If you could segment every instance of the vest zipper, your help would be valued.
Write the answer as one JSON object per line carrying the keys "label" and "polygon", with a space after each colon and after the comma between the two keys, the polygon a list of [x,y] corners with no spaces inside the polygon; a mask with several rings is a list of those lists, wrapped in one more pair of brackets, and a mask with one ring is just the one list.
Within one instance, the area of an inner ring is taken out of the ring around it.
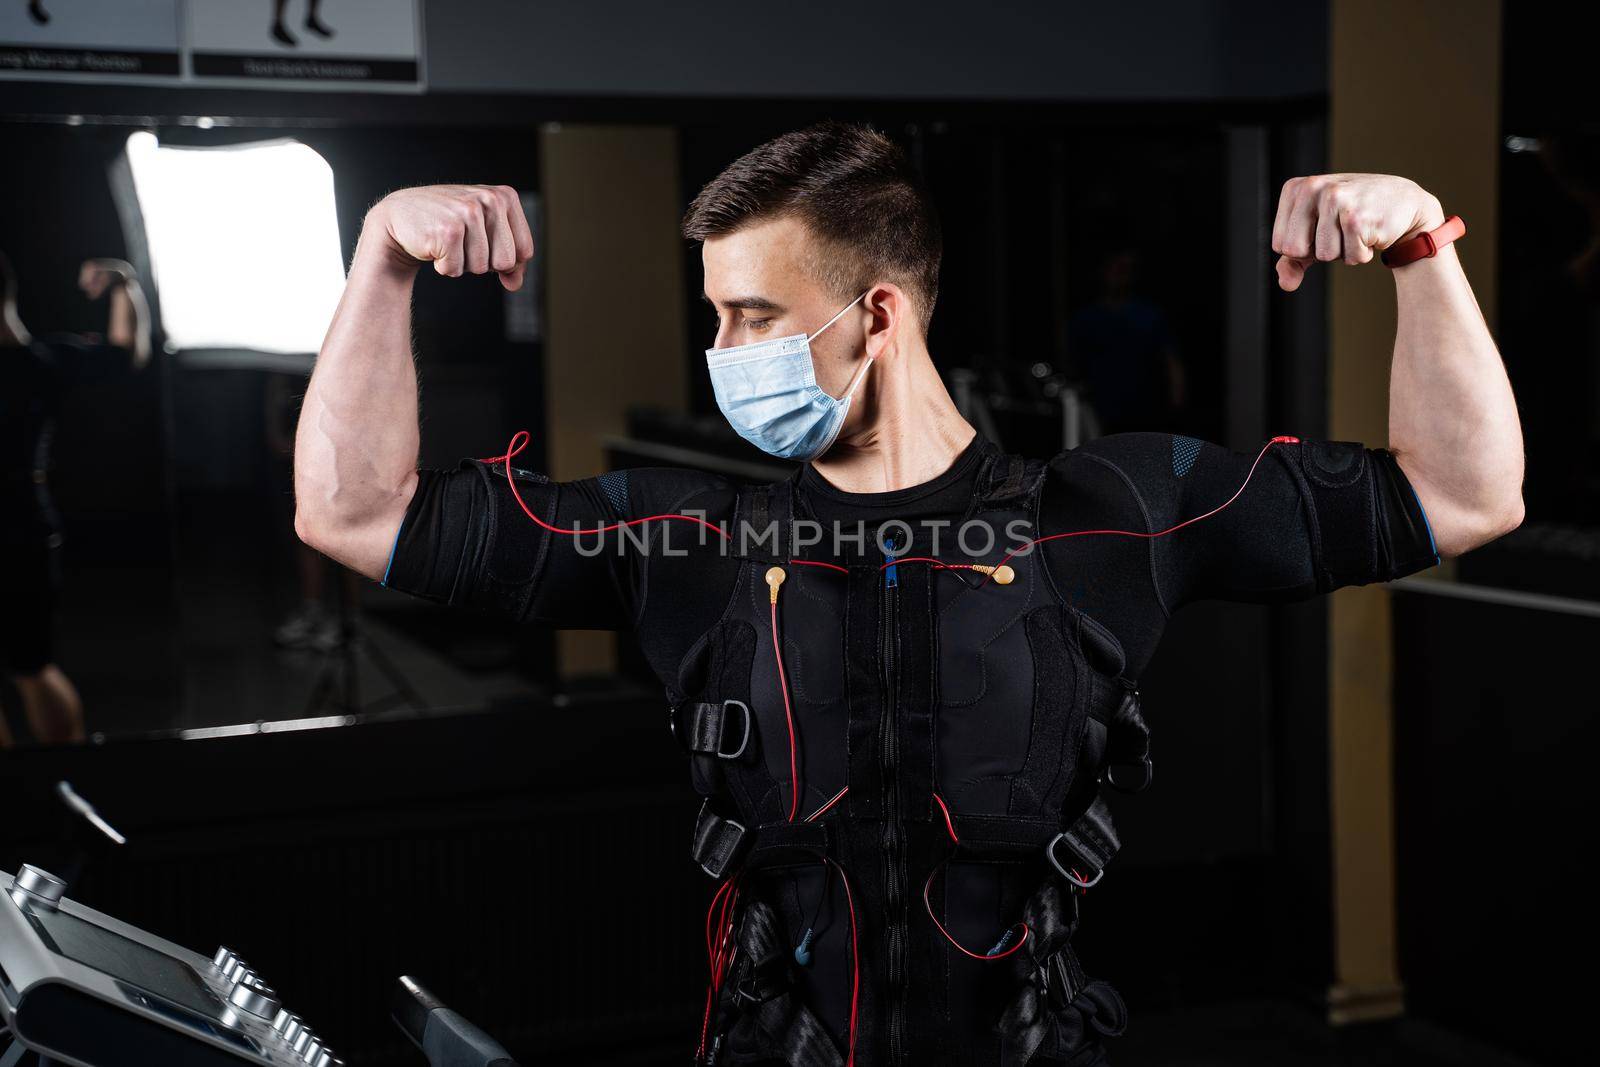
{"label": "vest zipper", "polygon": [[897,567],[891,565],[884,569],[880,618],[880,660],[882,669],[883,709],[881,726],[880,767],[885,809],[882,844],[887,912],[887,975],[889,1012],[888,1029],[890,1063],[904,1063],[906,914],[907,889],[898,782],[898,670],[897,653],[899,644]]}

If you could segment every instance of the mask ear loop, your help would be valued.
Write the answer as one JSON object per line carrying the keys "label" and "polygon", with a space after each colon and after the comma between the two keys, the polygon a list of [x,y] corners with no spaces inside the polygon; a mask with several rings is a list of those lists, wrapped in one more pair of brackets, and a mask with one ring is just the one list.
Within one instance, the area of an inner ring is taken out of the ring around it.
{"label": "mask ear loop", "polygon": [[830,327],[847,312],[863,299],[871,289],[863,292],[838,312],[824,324],[806,338],[808,344],[819,335]]}
{"label": "mask ear loop", "polygon": [[[843,394],[838,398],[841,402],[848,401],[859,386],[876,357],[868,355],[859,369],[853,376]],[[870,289],[863,292],[838,312],[829,320],[806,338],[807,345],[819,335],[830,327],[864,298],[871,291]]]}

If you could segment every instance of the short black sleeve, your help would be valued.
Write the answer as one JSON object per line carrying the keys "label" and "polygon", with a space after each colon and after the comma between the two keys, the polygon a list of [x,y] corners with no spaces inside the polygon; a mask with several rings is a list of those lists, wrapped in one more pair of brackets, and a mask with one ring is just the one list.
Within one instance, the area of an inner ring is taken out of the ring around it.
{"label": "short black sleeve", "polygon": [[649,558],[657,556],[675,560],[707,540],[693,523],[659,521],[600,534],[555,533],[531,519],[522,506],[544,523],[564,531],[590,531],[626,520],[654,515],[707,512],[705,496],[732,499],[731,491],[718,493],[720,480],[697,472],[656,468],[621,471],[572,482],[557,482],[514,467],[515,495],[502,465],[466,459],[454,470],[419,469],[419,483],[396,538],[383,585],[432,600],[524,621],[575,629],[626,629],[635,625],[643,611]]}
{"label": "short black sleeve", "polygon": [[1151,533],[1187,524],[1151,541],[1149,558],[1156,589],[1167,611],[1189,601],[1215,599],[1268,602],[1299,599],[1345,586],[1391,580],[1438,563],[1438,556],[1419,500],[1391,452],[1350,442],[1313,441],[1272,443],[1264,453],[1234,451],[1190,437],[1149,433],[1112,434],[1081,449],[1116,469],[1138,501]]}

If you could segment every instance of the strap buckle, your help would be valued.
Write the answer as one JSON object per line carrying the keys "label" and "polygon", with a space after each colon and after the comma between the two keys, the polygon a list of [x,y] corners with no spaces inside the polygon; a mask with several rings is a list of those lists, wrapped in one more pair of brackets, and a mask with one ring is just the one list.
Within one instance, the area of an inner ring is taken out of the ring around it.
{"label": "strap buckle", "polygon": [[[697,702],[669,707],[669,732],[691,752],[715,756],[724,760],[734,760],[743,756],[748,748],[753,730],[753,717],[747,704],[737,699],[727,699],[720,702]],[[727,750],[728,725],[731,709],[737,709],[742,725],[738,746],[732,751]],[[677,720],[685,707],[692,709],[687,731],[680,735]],[[714,722],[707,724],[708,713],[715,708]]]}
{"label": "strap buckle", "polygon": [[[778,966],[774,966],[775,960],[768,960],[760,963],[750,964],[747,971],[733,984],[732,991],[734,1000],[742,1009],[765,1003],[786,993],[789,988],[788,975]],[[775,959],[781,963],[781,956]]]}
{"label": "strap buckle", "polygon": [[[1108,763],[1103,769],[1100,776],[1102,782],[1123,793],[1138,793],[1149,787],[1153,778],[1153,763],[1147,752],[1140,760],[1131,762]],[[1137,778],[1120,779],[1117,773],[1118,767],[1130,769],[1130,774],[1137,772]]]}
{"label": "strap buckle", "polygon": [[1153,763],[1150,756],[1150,731],[1142,716],[1140,697],[1137,686],[1128,686],[1118,707],[1107,727],[1107,740],[1104,764],[1099,773],[1099,781],[1123,793],[1138,793],[1148,788],[1153,778]]}
{"label": "strap buckle", "polygon": [[691,850],[692,857],[706,874],[715,879],[722,878],[729,869],[734,866],[748,835],[748,829],[743,823],[719,815],[711,809],[710,798],[703,802],[696,821]]}
{"label": "strap buckle", "polygon": [[1064,945],[1061,949],[1037,966],[1037,986],[1052,1006],[1058,1010],[1070,1005],[1081,990],[1074,981],[1064,955],[1071,950],[1069,946]]}
{"label": "strap buckle", "polygon": [[[1063,865],[1057,855],[1057,845],[1067,841],[1069,850],[1076,856],[1076,850],[1071,847],[1067,830],[1056,834],[1045,847],[1045,855],[1048,861],[1063,878],[1081,890],[1086,890],[1098,884],[1105,874],[1104,867],[1096,868],[1092,878],[1087,878],[1071,868]],[[1085,862],[1083,866],[1090,866]]]}

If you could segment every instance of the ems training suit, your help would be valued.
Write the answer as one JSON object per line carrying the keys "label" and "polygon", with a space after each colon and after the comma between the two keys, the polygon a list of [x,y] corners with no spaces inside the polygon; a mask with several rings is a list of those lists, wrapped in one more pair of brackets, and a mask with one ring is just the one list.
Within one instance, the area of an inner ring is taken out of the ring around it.
{"label": "ems training suit", "polygon": [[[1153,432],[1110,435],[1044,461],[1024,461],[977,437],[939,478],[881,495],[841,493],[807,465],[784,482],[751,488],[688,469],[636,469],[563,484],[512,467],[518,494],[541,520],[567,530],[662,514],[692,514],[739,535],[728,541],[691,522],[665,519],[602,535],[555,535],[529,520],[511,493],[503,463],[466,460],[454,471],[424,470],[394,547],[384,584],[437,601],[565,627],[632,629],[663,684],[703,807],[692,837],[693,858],[717,879],[739,879],[729,940],[735,944],[706,1026],[705,1055],[719,1064],[845,1064],[853,1043],[858,1064],[1103,1064],[1102,1038],[1122,1032],[1126,1009],[1112,988],[1085,975],[1070,947],[1079,884],[1093,882],[1118,846],[1098,787],[1137,788],[1147,780],[1148,738],[1135,687],[1172,611],[1194,600],[1284,601],[1409,574],[1439,561],[1420,503],[1390,452],[1342,442],[1273,443],[1260,460],[1197,440]],[[1224,504],[1250,476],[1244,491],[1223,510],[1161,538],[1096,535],[1052,539],[1010,559],[1011,582],[910,559],[996,565],[1022,540],[1081,530],[1162,531]],[[811,929],[806,965],[794,952]]]}

